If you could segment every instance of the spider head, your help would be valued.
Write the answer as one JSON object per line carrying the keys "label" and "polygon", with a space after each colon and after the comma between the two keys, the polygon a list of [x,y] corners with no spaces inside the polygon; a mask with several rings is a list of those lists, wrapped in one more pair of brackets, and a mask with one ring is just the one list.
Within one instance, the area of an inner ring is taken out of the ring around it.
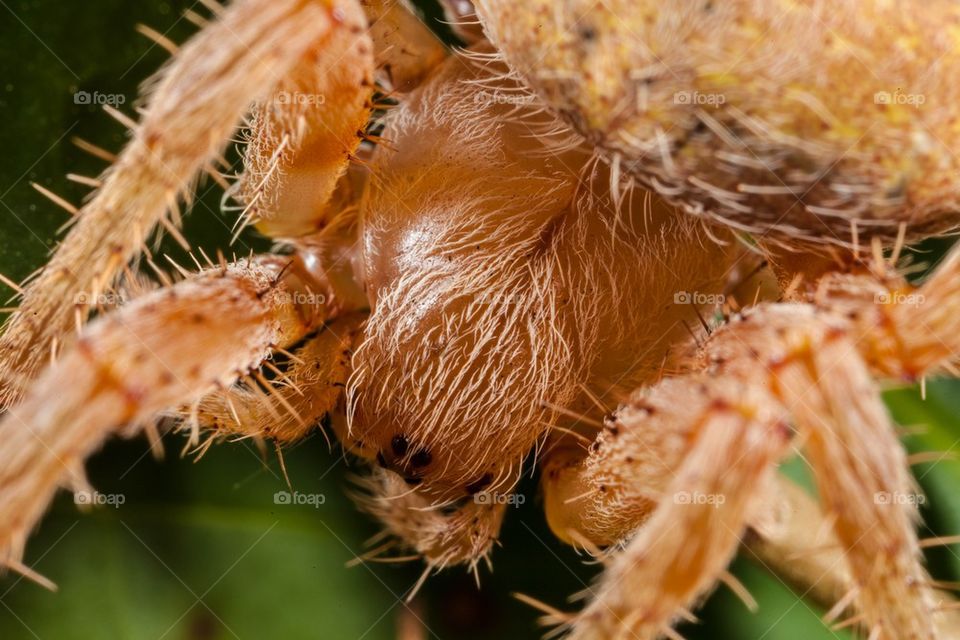
{"label": "spider head", "polygon": [[[560,379],[565,368],[557,366],[555,375],[546,375],[533,351],[555,348],[550,339],[526,332],[533,315],[543,309],[530,301],[509,313],[480,302],[475,295],[458,295],[451,299],[436,297],[434,310],[421,309],[417,322],[412,322],[414,302],[442,285],[436,281],[417,287],[417,295],[382,296],[366,327],[365,338],[354,356],[354,372],[350,384],[350,427],[346,437],[348,446],[362,449],[383,468],[395,472],[408,484],[440,501],[460,500],[483,491],[508,491],[516,480],[525,455],[532,449],[549,419],[545,405],[557,401],[556,395],[569,387]],[[552,355],[561,359],[559,350]]]}

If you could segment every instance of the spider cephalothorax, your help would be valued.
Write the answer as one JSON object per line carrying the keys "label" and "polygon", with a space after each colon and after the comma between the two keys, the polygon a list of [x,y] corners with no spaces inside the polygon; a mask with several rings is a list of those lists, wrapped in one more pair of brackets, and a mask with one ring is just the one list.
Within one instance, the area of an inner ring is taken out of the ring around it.
{"label": "spider cephalothorax", "polygon": [[[580,148],[556,149],[550,142],[563,139],[564,129],[528,104],[504,103],[495,96],[528,98],[499,65],[454,58],[391,115],[385,133],[392,145],[378,150],[363,207],[361,236],[363,268],[372,310],[354,360],[352,439],[359,439],[412,484],[451,500],[482,490],[508,490],[515,483],[524,458],[558,416],[555,408],[583,405],[585,389],[607,394],[612,385],[632,389],[659,367],[665,348],[685,330],[677,320],[692,314],[690,307],[672,304],[674,292],[685,287],[718,292],[735,251],[715,246],[658,200],[639,195],[615,210],[606,191],[609,173]],[[696,282],[681,279],[684,269],[697,274]],[[702,251],[685,251],[694,242]]]}
{"label": "spider cephalothorax", "polygon": [[[949,309],[960,293],[960,263],[954,254],[920,288],[909,284],[895,271],[903,242],[955,227],[951,110],[907,110],[872,95],[898,74],[941,107],[953,97],[942,75],[920,69],[931,59],[951,70],[957,63],[937,20],[955,20],[954,4],[935,2],[923,20],[909,21],[898,2],[868,2],[855,21],[852,4],[749,2],[683,4],[559,1],[477,2],[488,41],[467,23],[456,29],[472,46],[451,56],[402,4],[369,0],[238,0],[178,53],[155,84],[142,123],[46,269],[28,287],[2,338],[5,461],[0,477],[0,560],[18,570],[26,538],[58,486],[83,487],[82,461],[112,431],[143,426],[172,411],[197,438],[244,435],[290,443],[318,425],[331,428],[364,468],[362,507],[383,522],[399,547],[415,550],[432,569],[489,559],[511,492],[531,458],[539,464],[547,519],[559,538],[609,560],[590,603],[579,614],[553,615],[577,638],[658,637],[721,579],[747,528],[777,569],[813,588],[820,579],[791,557],[807,540],[770,532],[768,513],[785,505],[814,514],[838,559],[820,596],[850,608],[874,638],[950,638],[957,628],[921,564],[914,505],[872,497],[912,491],[908,465],[873,378],[915,379],[948,366],[959,348],[960,326]],[[197,267],[91,322],[73,339],[67,330],[94,310],[84,302],[65,312],[56,296],[131,286],[137,279],[117,278],[156,223],[176,231],[178,201],[248,111],[244,171],[228,189],[242,209],[241,220],[280,242],[279,254]],[[794,447],[804,448],[818,484],[822,510],[776,475],[776,464]],[[862,52],[880,35],[897,41],[899,56],[878,59],[876,81],[852,75],[845,45]],[[826,34],[822,53],[802,42],[812,34]],[[231,318],[227,327],[210,328],[212,312]],[[470,16],[469,5],[456,1],[451,15]],[[776,25],[780,40],[762,37]]]}

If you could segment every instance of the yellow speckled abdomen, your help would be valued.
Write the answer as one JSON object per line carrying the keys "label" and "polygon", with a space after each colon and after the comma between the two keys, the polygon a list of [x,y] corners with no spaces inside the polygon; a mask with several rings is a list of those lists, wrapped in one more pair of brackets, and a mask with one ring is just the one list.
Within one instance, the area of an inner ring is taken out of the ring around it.
{"label": "yellow speckled abdomen", "polygon": [[478,1],[490,34],[509,62],[575,129],[602,149],[615,170],[628,174],[695,214],[708,216],[730,226],[763,234],[768,241],[844,244],[874,236],[891,241],[905,222],[908,239],[948,231],[957,225],[958,88],[950,80],[960,71],[960,4],[947,0],[918,3],[907,0],[781,0],[777,2],[755,0],[662,2],[627,0],[536,0],[520,3],[499,0]]}

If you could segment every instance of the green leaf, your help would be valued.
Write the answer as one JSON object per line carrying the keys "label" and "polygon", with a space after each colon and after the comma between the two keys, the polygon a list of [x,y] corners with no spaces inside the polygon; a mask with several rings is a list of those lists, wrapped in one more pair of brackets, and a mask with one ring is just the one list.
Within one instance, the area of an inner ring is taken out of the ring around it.
{"label": "green leaf", "polygon": [[[960,380],[941,380],[928,385],[925,401],[918,388],[905,388],[888,391],[886,395],[888,405],[898,423],[907,427],[911,434],[903,439],[909,451],[914,454],[934,455],[934,460],[914,465],[913,472],[925,494],[922,512],[924,521],[920,537],[953,536],[960,532],[960,463],[957,459],[960,445]],[[955,582],[960,576],[960,547],[950,546],[931,549],[927,554],[929,568],[934,577]]]}
{"label": "green leaf", "polygon": [[392,638],[393,617],[403,593],[413,578],[409,571],[392,571],[380,566],[345,567],[362,550],[362,542],[372,531],[338,487],[343,468],[317,441],[288,452],[286,459],[295,489],[317,506],[275,503],[274,492],[289,492],[277,469],[265,466],[258,453],[240,444],[215,448],[202,462],[175,459],[161,465],[144,458],[144,442],[115,446],[93,462],[94,482],[106,502],[123,502],[117,506],[101,506],[82,516],[69,498],[60,499],[29,547],[28,563],[60,586],[54,595],[27,581],[8,577],[2,584],[4,609],[0,609],[0,637],[82,638],[260,638],[267,637]]}

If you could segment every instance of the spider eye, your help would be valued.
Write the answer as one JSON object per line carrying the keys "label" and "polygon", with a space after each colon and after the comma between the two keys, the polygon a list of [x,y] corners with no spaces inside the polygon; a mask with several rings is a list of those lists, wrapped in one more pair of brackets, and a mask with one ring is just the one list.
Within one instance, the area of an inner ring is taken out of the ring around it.
{"label": "spider eye", "polygon": [[399,457],[405,455],[408,449],[409,441],[402,435],[395,435],[391,441],[391,447],[395,455]]}
{"label": "spider eye", "polygon": [[469,496],[472,496],[484,490],[492,482],[493,478],[492,474],[486,473],[476,481],[466,486],[466,490]]}
{"label": "spider eye", "polygon": [[411,456],[410,463],[412,467],[416,468],[428,466],[432,461],[432,456],[428,450],[424,449],[420,449]]}

